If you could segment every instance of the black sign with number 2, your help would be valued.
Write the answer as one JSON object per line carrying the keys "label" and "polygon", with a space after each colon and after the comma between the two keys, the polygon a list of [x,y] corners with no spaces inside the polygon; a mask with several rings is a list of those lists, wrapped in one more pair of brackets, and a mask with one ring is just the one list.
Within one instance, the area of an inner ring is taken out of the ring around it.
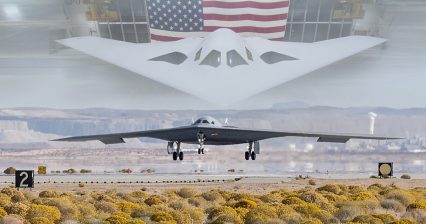
{"label": "black sign with number 2", "polygon": [[34,171],[32,170],[16,170],[15,177],[15,187],[18,188],[33,188],[34,186]]}

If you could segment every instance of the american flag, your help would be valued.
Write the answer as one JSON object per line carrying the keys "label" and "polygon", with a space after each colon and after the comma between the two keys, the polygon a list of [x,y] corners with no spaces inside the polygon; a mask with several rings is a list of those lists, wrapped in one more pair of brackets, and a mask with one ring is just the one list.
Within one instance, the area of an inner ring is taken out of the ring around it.
{"label": "american flag", "polygon": [[240,33],[244,36],[256,36],[274,40],[283,40],[285,32],[288,13],[289,0],[251,0],[247,1],[241,0],[147,0],[151,38],[153,41],[173,41],[188,37],[202,37],[215,30],[221,28],[228,28]]}

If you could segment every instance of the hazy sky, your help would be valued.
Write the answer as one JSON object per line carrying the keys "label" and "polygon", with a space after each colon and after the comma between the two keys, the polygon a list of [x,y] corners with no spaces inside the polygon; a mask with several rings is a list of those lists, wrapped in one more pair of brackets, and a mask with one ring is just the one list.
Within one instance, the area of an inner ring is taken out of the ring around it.
{"label": "hazy sky", "polygon": [[[70,49],[54,51],[53,32],[57,29],[66,26],[60,0],[0,0],[0,107],[43,107],[66,108],[99,107],[148,109],[191,109],[216,108],[216,106],[164,85]],[[315,105],[348,106],[382,106],[402,108],[407,107],[426,107],[426,23],[426,3],[408,3],[404,1],[396,5],[400,1],[387,1],[392,3],[387,6],[383,15],[377,16],[380,35],[390,40],[384,47],[377,47],[325,68],[222,109],[233,108],[266,108],[275,103],[291,101],[302,101]],[[233,93],[222,93],[224,97]]]}

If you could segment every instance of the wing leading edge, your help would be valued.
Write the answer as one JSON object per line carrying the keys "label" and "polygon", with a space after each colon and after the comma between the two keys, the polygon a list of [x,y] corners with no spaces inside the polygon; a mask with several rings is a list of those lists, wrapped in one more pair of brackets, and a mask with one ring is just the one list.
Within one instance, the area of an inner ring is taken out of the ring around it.
{"label": "wing leading edge", "polygon": [[202,132],[207,135],[207,139],[230,142],[235,142],[235,144],[250,142],[273,138],[284,137],[303,137],[318,138],[317,142],[324,142],[345,143],[351,139],[392,140],[403,139],[401,138],[389,137],[370,135],[348,134],[315,133],[307,132],[296,132],[276,131],[249,129],[245,129],[222,127],[204,127],[187,126],[183,127],[145,131],[121,133],[99,135],[79,136],[52,140],[55,141],[77,142],[88,141],[93,141],[98,140],[106,144],[110,144],[125,143],[124,138],[135,138],[146,137],[159,139],[167,141],[177,141],[182,142],[194,140],[198,132]]}

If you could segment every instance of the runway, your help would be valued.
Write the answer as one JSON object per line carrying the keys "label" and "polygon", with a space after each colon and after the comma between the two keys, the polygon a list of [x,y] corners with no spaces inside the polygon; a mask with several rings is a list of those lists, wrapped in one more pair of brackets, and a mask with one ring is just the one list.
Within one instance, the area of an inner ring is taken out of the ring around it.
{"label": "runway", "polygon": [[[419,187],[426,188],[426,179],[412,179],[408,180],[396,178],[386,179],[356,178],[332,178],[304,177],[301,179],[289,176],[277,176],[233,175],[199,175],[195,174],[181,175],[159,174],[79,174],[67,175],[63,174],[55,175],[50,174],[48,175],[35,175],[35,188],[30,190],[37,192],[51,189],[64,192],[71,191],[95,191],[116,190],[122,192],[128,192],[144,188],[149,192],[158,193],[173,189],[178,189],[184,187],[190,187],[202,192],[212,189],[218,189],[232,191],[242,191],[254,193],[266,193],[274,190],[283,188],[291,190],[295,190],[304,188],[308,186],[313,188],[327,184],[335,184],[356,185],[366,187],[375,183],[380,183],[384,185],[395,185],[401,188],[409,189]],[[14,184],[14,175],[0,175],[0,188],[10,186]],[[310,184],[308,180],[313,180],[315,185]]]}

